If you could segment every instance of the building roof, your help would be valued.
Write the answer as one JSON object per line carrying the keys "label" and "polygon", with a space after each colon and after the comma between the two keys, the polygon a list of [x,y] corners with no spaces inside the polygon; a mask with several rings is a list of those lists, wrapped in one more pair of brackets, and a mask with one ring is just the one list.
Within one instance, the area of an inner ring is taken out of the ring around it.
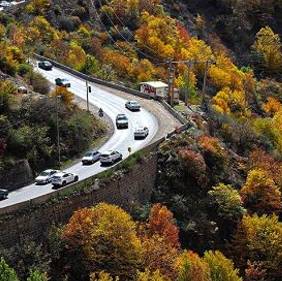
{"label": "building roof", "polygon": [[167,87],[169,86],[165,83],[161,81],[150,81],[146,82],[142,82],[139,84],[143,85],[146,84],[152,87],[157,88],[162,88]]}

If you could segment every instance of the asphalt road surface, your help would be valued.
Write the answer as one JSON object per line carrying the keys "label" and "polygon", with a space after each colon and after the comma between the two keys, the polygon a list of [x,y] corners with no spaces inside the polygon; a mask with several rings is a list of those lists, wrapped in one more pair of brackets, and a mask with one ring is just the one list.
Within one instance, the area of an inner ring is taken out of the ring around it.
{"label": "asphalt road surface", "polygon": [[[101,109],[111,118],[114,123],[117,114],[124,113],[128,116],[129,122],[129,129],[117,130],[115,127],[112,137],[98,150],[101,152],[112,149],[117,150],[123,154],[123,158],[129,157],[128,147],[131,147],[132,152],[136,151],[144,147],[150,143],[158,131],[158,119],[142,107],[140,112],[131,112],[125,108],[125,104],[126,100],[120,97],[110,93],[105,90],[98,87],[91,83],[88,84],[91,85],[92,90],[89,94],[89,102]],[[54,191],[51,184],[43,185],[38,185],[32,184],[9,193],[8,199],[4,200],[0,202],[0,208],[1,208],[29,200]],[[69,74],[57,68],[53,68],[53,71],[46,71],[38,69],[50,82],[54,83],[54,81],[57,77],[70,79],[71,87],[69,90],[81,98],[86,100],[86,84],[84,80]],[[79,180],[82,180],[98,173],[106,169],[105,167],[101,167],[99,162],[89,166],[82,166],[81,162],[75,164],[64,171],[66,171],[75,173],[79,175]],[[149,136],[144,140],[134,140],[134,128],[144,126],[149,127]]]}

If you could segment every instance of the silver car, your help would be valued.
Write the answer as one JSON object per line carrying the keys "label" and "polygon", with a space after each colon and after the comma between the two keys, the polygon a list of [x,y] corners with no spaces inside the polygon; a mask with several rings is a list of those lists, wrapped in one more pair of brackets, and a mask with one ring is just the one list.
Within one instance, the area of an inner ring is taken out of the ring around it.
{"label": "silver car", "polygon": [[79,179],[78,175],[72,173],[64,172],[58,172],[52,179],[52,183],[54,187],[59,187],[64,186],[71,183],[78,181]]}
{"label": "silver car", "polygon": [[100,159],[100,155],[101,155],[99,151],[93,150],[95,151],[90,151],[86,153],[82,159],[82,164],[85,165],[89,164],[93,164]]}
{"label": "silver car", "polygon": [[121,129],[128,128],[128,119],[126,115],[124,114],[118,114],[116,118],[116,125],[118,129]]}
{"label": "silver car", "polygon": [[101,166],[102,165],[111,165],[123,159],[121,158],[123,157],[121,153],[117,151],[111,150],[109,151],[107,151],[101,154],[100,159]]}
{"label": "silver car", "polygon": [[149,129],[146,127],[142,127],[135,129],[134,134],[134,139],[145,139],[149,134]]}
{"label": "silver car", "polygon": [[38,184],[47,184],[51,182],[52,178],[55,174],[59,172],[59,171],[51,169],[47,169],[49,170],[46,170],[40,173],[35,179],[35,183]]}
{"label": "silver car", "polygon": [[141,106],[140,105],[137,101],[127,101],[125,105],[126,108],[132,111],[140,111]]}

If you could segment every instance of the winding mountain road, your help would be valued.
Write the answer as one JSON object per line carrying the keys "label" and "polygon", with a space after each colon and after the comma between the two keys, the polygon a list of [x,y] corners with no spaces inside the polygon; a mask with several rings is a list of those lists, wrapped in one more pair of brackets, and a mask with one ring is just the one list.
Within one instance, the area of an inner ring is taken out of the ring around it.
{"label": "winding mountain road", "polygon": [[[117,150],[123,154],[123,158],[129,157],[128,146],[134,152],[148,145],[154,138],[163,136],[174,129],[180,123],[167,112],[163,109],[161,105],[153,101],[148,101],[131,96],[133,100],[138,100],[142,105],[141,112],[131,112],[125,108],[125,103],[128,97],[128,94],[121,95],[120,93],[116,95],[112,93],[113,91],[95,84],[90,83],[92,90],[89,94],[89,103],[101,108],[110,118],[115,123],[116,114],[124,113],[128,116],[129,122],[129,128],[124,130],[117,130],[115,126],[113,134],[110,138],[99,150],[101,152],[111,149]],[[50,193],[54,191],[51,184],[43,185],[38,185],[32,184],[9,193],[8,199],[0,202],[0,208],[23,202]],[[55,78],[67,78],[71,83],[70,91],[80,98],[86,101],[86,84],[84,80],[54,67],[52,71],[45,71],[38,68],[36,69],[47,78],[50,82],[54,83]],[[64,171],[72,172],[79,175],[79,181],[103,171],[108,168],[102,167],[99,162],[89,166],[83,166],[80,161]],[[134,129],[140,126],[147,126],[149,129],[149,136],[144,140],[134,140]],[[150,107],[149,111],[145,107]]]}

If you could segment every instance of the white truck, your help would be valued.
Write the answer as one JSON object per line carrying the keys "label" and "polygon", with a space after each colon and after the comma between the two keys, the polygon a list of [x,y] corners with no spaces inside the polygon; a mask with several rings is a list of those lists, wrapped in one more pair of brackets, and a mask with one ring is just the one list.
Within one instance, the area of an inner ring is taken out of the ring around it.
{"label": "white truck", "polygon": [[[140,92],[144,93],[150,96],[151,98],[156,99],[160,99],[169,100],[168,93],[168,84],[165,83],[161,81],[150,81],[146,82],[141,82],[140,85]],[[178,89],[175,88],[174,91],[174,98],[175,102],[178,102],[179,100],[179,93]]]}

